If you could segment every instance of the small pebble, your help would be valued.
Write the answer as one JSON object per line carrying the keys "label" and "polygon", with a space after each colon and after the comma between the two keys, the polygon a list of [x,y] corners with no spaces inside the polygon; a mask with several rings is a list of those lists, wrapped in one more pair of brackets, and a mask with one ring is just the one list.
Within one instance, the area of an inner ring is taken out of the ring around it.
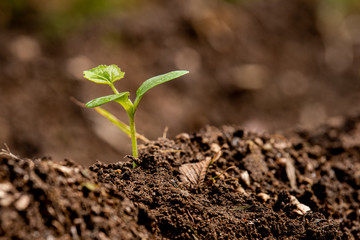
{"label": "small pebble", "polygon": [[46,240],[55,240],[55,237],[52,235],[48,235],[46,238]]}
{"label": "small pebble", "polygon": [[245,189],[240,186],[239,186],[235,189],[235,193],[236,192],[246,195],[244,196],[248,196],[248,194],[245,190]]}
{"label": "small pebble", "polygon": [[250,177],[248,171],[242,171],[244,172],[240,173],[240,177],[243,182],[248,186],[250,186],[251,182],[250,181]]}
{"label": "small pebble", "polygon": [[78,233],[76,228],[77,227],[73,225],[73,226],[70,227],[70,232],[73,239],[79,239]]}
{"label": "small pebble", "polygon": [[302,176],[301,178],[302,182],[311,186],[314,184],[313,180],[307,177]]}
{"label": "small pebble", "polygon": [[274,142],[274,147],[278,149],[284,149],[288,147],[288,144],[285,142],[276,142],[275,144]]}
{"label": "small pebble", "polygon": [[258,193],[257,196],[263,200],[265,202],[267,202],[270,198],[270,196],[268,194],[264,193]]}
{"label": "small pebble", "polygon": [[189,134],[185,133],[180,133],[182,134],[178,134],[175,138],[181,140],[185,140],[183,141],[187,140],[190,140],[190,138]]}
{"label": "small pebble", "polygon": [[257,137],[257,138],[254,139],[254,141],[258,146],[262,146],[264,144],[262,140],[263,139],[261,139]]}
{"label": "small pebble", "polygon": [[62,173],[66,174],[67,175],[71,175],[73,171],[73,169],[68,167],[62,166],[58,164],[53,163],[52,166],[57,170]]}
{"label": "small pebble", "polygon": [[219,144],[216,143],[212,143],[210,148],[212,152],[215,152],[216,153],[220,151],[221,150],[221,146],[220,148]]}
{"label": "small pebble", "polygon": [[263,150],[269,151],[273,149],[272,144],[268,143],[267,143],[262,146]]}
{"label": "small pebble", "polygon": [[131,213],[131,208],[128,206],[127,206],[124,208],[124,212],[128,214],[129,216]]}
{"label": "small pebble", "polygon": [[180,194],[184,197],[189,197],[190,195],[190,193],[186,190],[180,190]]}
{"label": "small pebble", "polygon": [[297,208],[298,209],[294,209],[293,212],[297,213],[299,215],[303,215],[307,212],[311,210],[310,207],[299,202],[297,198],[293,196],[290,196],[290,203],[296,206]]}
{"label": "small pebble", "polygon": [[12,188],[12,184],[8,182],[2,182],[4,183],[0,183],[0,192],[9,192]]}
{"label": "small pebble", "polygon": [[99,232],[98,236],[100,240],[110,240],[110,238],[106,236],[107,235],[103,232]]}
{"label": "small pebble", "polygon": [[11,205],[14,200],[14,197],[12,195],[8,194],[7,194],[2,198],[0,200],[0,206],[5,207],[7,207]]}
{"label": "small pebble", "polygon": [[30,200],[31,200],[29,195],[23,195],[16,201],[15,206],[15,207],[18,211],[22,211],[24,210],[29,206]]}

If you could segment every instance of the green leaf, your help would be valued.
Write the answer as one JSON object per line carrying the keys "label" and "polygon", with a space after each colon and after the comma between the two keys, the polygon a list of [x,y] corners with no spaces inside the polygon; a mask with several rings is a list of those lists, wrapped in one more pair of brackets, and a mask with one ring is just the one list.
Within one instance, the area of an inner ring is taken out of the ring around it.
{"label": "green leaf", "polygon": [[114,65],[100,65],[94,68],[83,72],[84,74],[84,78],[85,78],[96,83],[105,84],[111,84],[118,80],[122,79],[124,77],[125,73],[121,71],[121,70],[118,66]]}
{"label": "green leaf", "polygon": [[86,107],[91,108],[100,106],[104,104],[112,101],[121,102],[126,102],[129,96],[129,92],[122,92],[122,93],[105,96],[94,99],[85,104]]}
{"label": "green leaf", "polygon": [[136,109],[143,95],[149,90],[154,87],[158,85],[174,79],[189,73],[189,71],[180,70],[178,71],[174,71],[161,75],[156,76],[149,79],[142,83],[142,85],[140,86],[136,92],[136,98],[134,102],[134,109]]}

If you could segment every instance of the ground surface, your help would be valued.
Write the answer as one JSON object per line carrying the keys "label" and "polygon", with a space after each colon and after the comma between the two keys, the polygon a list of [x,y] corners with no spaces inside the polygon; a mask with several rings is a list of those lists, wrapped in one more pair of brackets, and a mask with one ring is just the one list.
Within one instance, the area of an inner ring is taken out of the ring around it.
{"label": "ground surface", "polygon": [[98,162],[87,169],[69,160],[58,162],[48,159],[20,159],[5,150],[0,155],[0,237],[17,239],[153,239],[360,239],[360,117],[335,118],[313,131],[297,130],[283,135],[254,134],[242,129],[228,126],[220,128],[207,127],[194,134],[182,133],[172,140],[165,138],[140,146],[140,159],[133,159],[138,166],[133,170],[131,161],[106,164]]}

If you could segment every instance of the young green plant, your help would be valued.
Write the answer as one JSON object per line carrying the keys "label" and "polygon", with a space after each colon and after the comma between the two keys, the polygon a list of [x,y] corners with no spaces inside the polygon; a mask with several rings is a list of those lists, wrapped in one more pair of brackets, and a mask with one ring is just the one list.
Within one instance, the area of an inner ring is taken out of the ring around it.
{"label": "young green plant", "polygon": [[113,115],[102,109],[96,109],[99,113],[106,117],[112,122],[116,124],[121,130],[127,134],[130,134],[131,139],[133,156],[137,158],[138,156],[136,133],[134,117],[140,101],[145,93],[152,88],[158,85],[182,76],[188,73],[188,71],[174,71],[153,77],[143,82],[136,92],[136,97],[133,103],[129,98],[130,92],[119,92],[114,85],[114,82],[123,78],[125,74],[117,65],[100,65],[99,66],[84,72],[84,77],[89,80],[99,84],[106,84],[110,86],[114,93],[110,95],[105,96],[94,99],[84,105],[89,108],[96,108],[104,104],[112,101],[120,104],[126,110],[129,120],[129,126],[116,119]]}

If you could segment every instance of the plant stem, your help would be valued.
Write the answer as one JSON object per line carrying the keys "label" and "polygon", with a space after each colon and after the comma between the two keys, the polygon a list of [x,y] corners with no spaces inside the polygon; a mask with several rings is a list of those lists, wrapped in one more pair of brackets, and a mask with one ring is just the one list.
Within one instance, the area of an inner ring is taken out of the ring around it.
{"label": "plant stem", "polygon": [[[133,157],[137,158],[138,157],[137,142],[135,124],[134,118],[135,114],[135,109],[136,109],[130,100],[128,98],[127,107],[124,107],[128,115],[129,119],[130,134],[132,146]],[[114,84],[111,83],[110,86],[111,87],[115,94],[119,94],[118,90],[115,88]],[[134,161],[133,163],[133,168],[137,167],[136,166],[136,164]]]}
{"label": "plant stem", "polygon": [[138,157],[137,143],[136,134],[135,126],[134,115],[134,111],[132,108],[132,110],[128,112],[129,121],[130,133],[132,145],[133,156],[136,158]]}
{"label": "plant stem", "polygon": [[[121,121],[116,117],[109,112],[104,109],[100,107],[96,107],[93,109],[101,115],[105,117],[111,122],[114,124],[122,131],[130,137],[131,137],[130,131],[130,127],[126,124]],[[136,138],[141,140],[144,142],[149,142],[149,139],[148,139],[144,136],[138,133],[136,133]]]}
{"label": "plant stem", "polygon": [[110,84],[110,88],[111,87],[115,94],[119,94],[118,90],[117,90],[113,84]]}
{"label": "plant stem", "polygon": [[118,119],[113,115],[104,109],[103,109],[100,107],[95,107],[94,110],[103,116],[107,118],[107,119],[118,127],[119,127],[121,131],[122,131],[129,136],[130,136],[130,127]]}

